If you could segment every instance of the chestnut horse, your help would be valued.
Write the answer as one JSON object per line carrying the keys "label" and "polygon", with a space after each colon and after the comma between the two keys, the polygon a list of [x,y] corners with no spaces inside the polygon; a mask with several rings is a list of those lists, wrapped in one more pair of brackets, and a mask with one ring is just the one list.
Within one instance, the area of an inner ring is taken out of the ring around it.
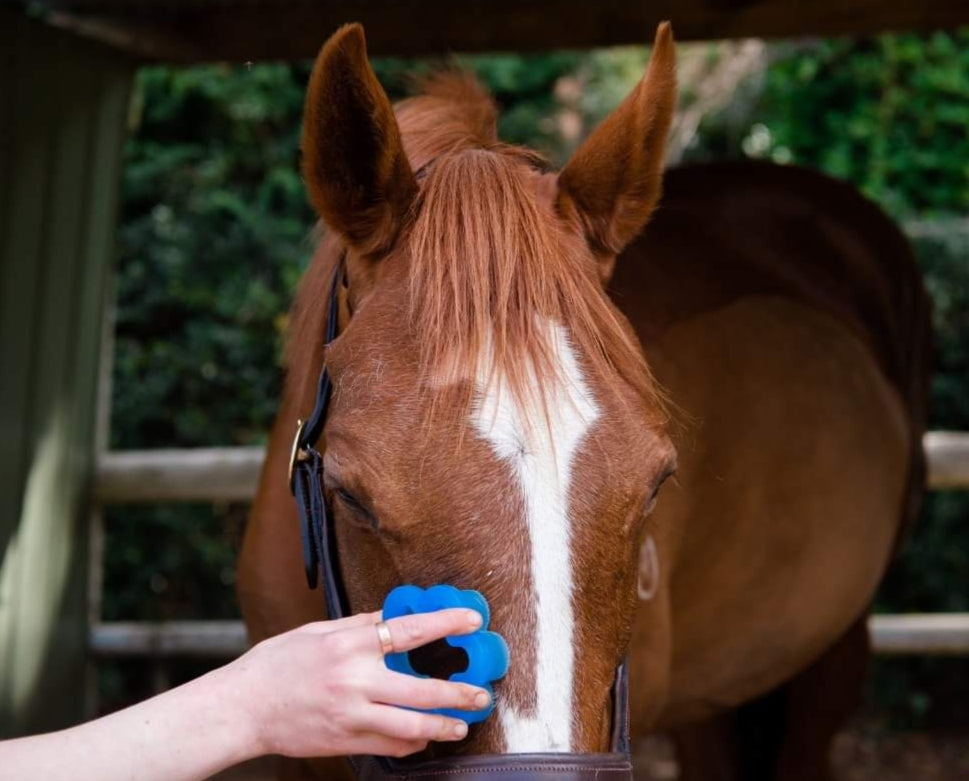
{"label": "chestnut horse", "polygon": [[[240,560],[239,595],[253,641],[323,616],[322,598],[304,583],[297,520],[285,473],[295,422],[311,410],[324,356],[335,385],[325,439],[324,486],[332,498],[346,594],[354,611],[375,610],[388,590],[401,583],[447,583],[484,592],[511,650],[512,668],[497,690],[497,712],[462,744],[437,750],[479,753],[605,750],[608,738],[610,689],[616,664],[630,654],[632,724],[642,734],[669,728],[677,738],[684,779],[825,779],[829,741],[859,697],[867,653],[865,612],[922,489],[928,306],[910,251],[893,224],[848,187],[807,171],[761,165],[720,165],[671,171],[660,203],[664,149],[676,96],[674,46],[669,25],[662,25],[644,79],[556,174],[536,154],[497,141],[493,103],[472,78],[452,73],[430,77],[424,93],[392,107],[368,64],[361,27],[343,27],[323,46],[308,86],[303,139],[303,172],[313,204],[328,228],[302,284],[292,319],[287,381]],[[339,299],[340,336],[323,349],[329,279],[342,256],[348,277]],[[342,778],[343,764],[321,762],[314,772]]]}

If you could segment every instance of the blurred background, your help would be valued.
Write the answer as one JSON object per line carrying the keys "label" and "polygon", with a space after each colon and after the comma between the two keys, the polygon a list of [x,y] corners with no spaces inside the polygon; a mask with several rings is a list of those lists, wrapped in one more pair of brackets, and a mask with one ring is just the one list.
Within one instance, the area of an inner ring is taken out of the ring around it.
{"label": "blurred background", "polygon": [[[298,141],[309,60],[286,63],[247,62],[185,66],[145,65],[137,69],[125,106],[115,263],[104,298],[109,315],[101,367],[101,447],[110,451],[262,445],[273,418],[280,389],[282,348],[289,302],[312,249],[309,231],[313,219],[298,172]],[[773,42],[750,38],[679,46],[681,98],[671,144],[670,165],[718,159],[758,159],[810,166],[850,182],[894,217],[913,243],[935,304],[936,362],[929,429],[968,431],[969,423],[969,29],[849,38],[794,38]],[[94,503],[90,622],[165,622],[238,619],[233,569],[248,506],[229,491],[224,500]],[[836,746],[838,763],[851,779],[969,778],[969,661],[966,657],[890,656],[875,660],[864,711]],[[500,135],[507,141],[537,148],[558,165],[639,79],[649,51],[643,45],[526,54],[467,55],[454,58],[488,85],[501,108]],[[877,612],[969,612],[969,493],[939,489],[928,494],[917,527],[877,596]],[[106,639],[99,659],[87,665],[85,697],[89,714],[113,710],[214,667],[238,638],[212,624],[212,648],[131,653],[116,639]],[[393,98],[407,94],[408,77],[441,63],[439,59],[378,57],[373,65]],[[675,762],[655,745],[649,770],[655,778],[676,778]]]}

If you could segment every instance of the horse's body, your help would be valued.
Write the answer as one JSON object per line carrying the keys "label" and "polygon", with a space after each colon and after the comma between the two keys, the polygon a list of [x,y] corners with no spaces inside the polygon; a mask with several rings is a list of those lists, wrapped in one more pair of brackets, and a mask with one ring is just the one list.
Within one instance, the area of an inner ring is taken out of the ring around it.
{"label": "horse's body", "polygon": [[[904,238],[878,210],[845,186],[806,171],[768,166],[725,165],[690,168],[667,173],[664,198],[646,231],[623,251],[608,289],[643,344],[650,367],[676,406],[671,434],[680,458],[678,472],[640,538],[639,604],[631,639],[632,723],[640,733],[670,727],[680,739],[685,778],[825,778],[827,743],[859,695],[867,649],[864,614],[903,528],[913,515],[922,485],[921,437],[925,418],[927,302]],[[322,616],[322,599],[303,583],[295,512],[287,489],[286,468],[294,421],[312,406],[313,382],[321,363],[320,334],[299,333],[302,346],[273,434],[240,565],[240,597],[254,640]],[[324,243],[303,287],[323,291],[335,250]],[[376,571],[350,573],[355,583],[386,576]],[[578,627],[589,607],[575,601]],[[322,314],[305,327],[320,328]],[[761,742],[751,751],[751,734]]]}
{"label": "horse's body", "polygon": [[[856,701],[867,653],[864,614],[901,531],[913,517],[924,482],[921,445],[926,402],[929,307],[906,240],[876,207],[859,197],[850,187],[801,169],[765,165],[708,165],[668,172],[664,200],[642,237],[620,259],[610,289],[642,338],[652,369],[687,416],[677,437],[679,476],[656,510],[660,585],[641,584],[641,593],[656,593],[640,607],[633,643],[634,725],[658,724],[671,727],[730,711],[794,678],[787,688],[787,722],[817,733],[806,748],[823,751],[826,733]],[[705,748],[696,778],[723,778],[724,755]],[[797,753],[802,778],[821,778],[817,764]],[[784,697],[776,697],[769,717],[776,725],[784,723]],[[648,550],[644,550],[644,578],[657,578]],[[719,738],[739,728],[723,722],[712,731]],[[797,674],[805,689],[798,700]]]}

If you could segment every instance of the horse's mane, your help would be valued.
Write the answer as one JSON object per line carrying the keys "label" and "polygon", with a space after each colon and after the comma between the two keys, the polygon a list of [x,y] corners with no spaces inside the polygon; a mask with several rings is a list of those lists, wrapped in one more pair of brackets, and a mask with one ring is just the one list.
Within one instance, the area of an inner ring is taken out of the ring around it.
{"label": "horse's mane", "polygon": [[[542,193],[542,158],[532,151],[499,143],[496,136],[496,111],[492,100],[471,75],[450,71],[432,75],[423,82],[424,92],[394,106],[407,156],[421,183],[413,226],[401,237],[410,247],[411,326],[421,335],[421,363],[434,385],[455,383],[467,387],[469,404],[477,376],[505,382],[511,394],[528,408],[546,404],[548,389],[558,370],[548,323],[564,326],[581,360],[615,392],[626,382],[661,410],[663,401],[634,337],[603,292],[593,263],[556,220],[552,199]],[[301,289],[295,313],[295,342],[319,344],[320,340],[301,331],[323,328],[322,299],[337,251],[319,251]]]}

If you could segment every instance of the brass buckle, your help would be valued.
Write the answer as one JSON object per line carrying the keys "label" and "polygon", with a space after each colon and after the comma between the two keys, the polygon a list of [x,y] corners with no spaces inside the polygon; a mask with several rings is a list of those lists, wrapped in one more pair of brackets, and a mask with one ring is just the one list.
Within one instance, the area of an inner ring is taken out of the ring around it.
{"label": "brass buckle", "polygon": [[294,473],[297,460],[305,460],[306,455],[300,448],[300,439],[302,435],[305,424],[304,420],[298,418],[297,423],[296,430],[291,449],[288,466],[288,476],[289,486],[292,493],[294,490]]}

